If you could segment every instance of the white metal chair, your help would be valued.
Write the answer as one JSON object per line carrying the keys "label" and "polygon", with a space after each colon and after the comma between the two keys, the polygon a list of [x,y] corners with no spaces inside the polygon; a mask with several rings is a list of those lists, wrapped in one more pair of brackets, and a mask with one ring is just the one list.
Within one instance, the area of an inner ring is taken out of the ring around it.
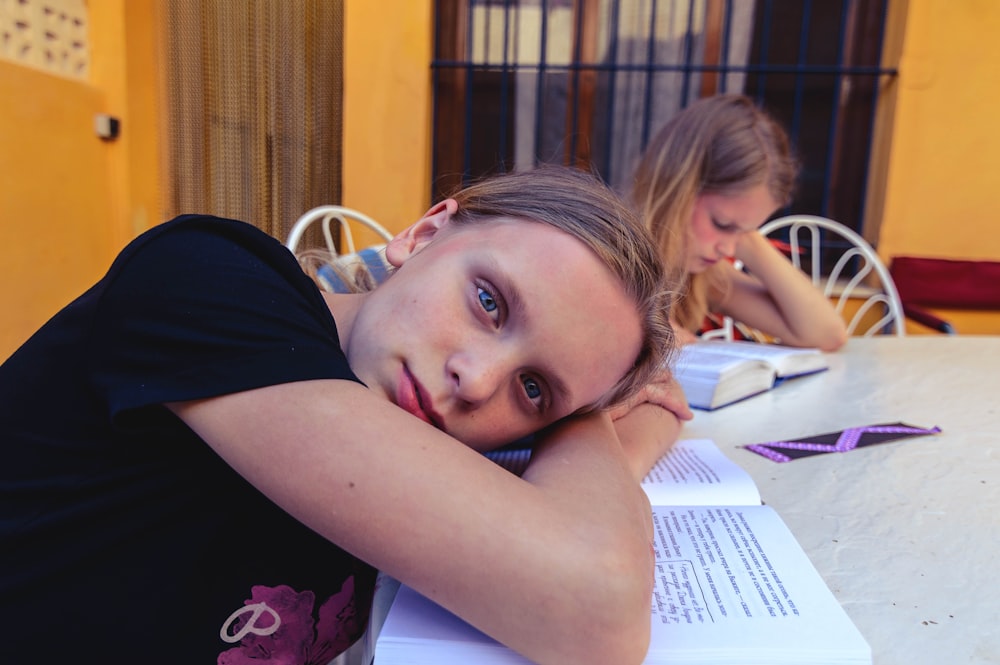
{"label": "white metal chair", "polygon": [[[315,267],[316,276],[322,287],[331,292],[346,293],[368,290],[384,280],[390,270],[384,255],[385,244],[393,237],[391,233],[370,217],[356,210],[336,205],[323,205],[315,208],[302,215],[294,224],[285,243],[292,252],[296,252],[304,234],[313,223],[320,223],[327,250],[334,260]],[[358,250],[355,245],[352,227],[355,223],[372,231],[383,242]],[[336,221],[340,228],[341,245],[338,249],[331,226]]]}
{"label": "white metal chair", "polygon": [[[298,218],[292,227],[285,244],[294,253],[306,231],[313,223],[320,223],[327,248],[333,255],[356,253],[351,225],[353,221],[369,229],[386,242],[392,239],[393,235],[381,225],[370,217],[356,210],[338,205],[323,205],[310,210]],[[331,229],[331,225],[334,221],[338,222],[343,240],[342,248],[338,251]]]}
{"label": "white metal chair", "polygon": [[[789,215],[764,224],[759,230],[761,234],[772,239],[785,240],[783,231],[787,230],[790,259],[795,267],[808,273],[812,281],[828,298],[835,299],[835,309],[846,319],[848,335],[858,334],[867,337],[879,334],[892,334],[905,337],[905,319],[899,295],[889,272],[871,245],[853,230],[833,220],[813,215]],[[727,318],[720,330],[705,333],[711,337],[733,340],[737,329],[746,337],[760,341],[767,341],[766,335]],[[824,247],[828,248],[832,245],[846,245],[847,249],[841,253],[830,271],[824,271]],[[861,300],[853,314],[845,313],[845,306],[850,299]],[[852,261],[857,261],[853,274],[844,272]],[[869,312],[880,317],[870,324]]]}

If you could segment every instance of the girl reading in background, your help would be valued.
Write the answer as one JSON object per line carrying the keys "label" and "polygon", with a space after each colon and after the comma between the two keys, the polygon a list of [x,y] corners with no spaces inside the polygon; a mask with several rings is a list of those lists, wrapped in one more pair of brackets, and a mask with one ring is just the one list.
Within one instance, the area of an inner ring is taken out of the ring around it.
{"label": "girl reading in background", "polygon": [[[733,318],[780,340],[782,344],[834,351],[846,342],[846,327],[828,299],[756,230],[791,199],[798,171],[786,134],[774,119],[745,96],[732,94],[703,98],[677,113],[648,144],[634,178],[632,198],[652,231],[666,265],[681,271],[682,294],[673,311],[673,324],[685,341],[691,341],[710,313]],[[741,261],[746,272],[735,269],[732,259]]]}
{"label": "girl reading in background", "polygon": [[[828,299],[756,230],[777,210],[790,202],[798,170],[787,136],[775,120],[743,95],[722,95],[699,100],[675,115],[648,144],[634,178],[631,197],[657,242],[665,267],[674,271],[681,290],[672,310],[672,323],[680,343],[693,342],[710,314],[728,316],[781,340],[783,344],[834,350],[846,343],[846,326]],[[644,447],[650,453],[675,441],[684,421],[693,417],[682,391],[669,371],[664,371],[629,402],[613,411],[616,428],[625,442],[640,440],[651,432],[663,445]],[[636,474],[657,460],[637,449],[631,458]],[[731,260],[740,260],[747,273],[736,269]]]}
{"label": "girl reading in background", "polygon": [[[12,665],[96,660],[105,663],[327,663],[359,637],[367,620],[376,569],[387,572],[538,663],[640,663],[647,649],[652,572],[650,513],[629,454],[658,458],[655,440],[641,436],[623,446],[605,409],[630,397],[660,367],[672,344],[665,285],[655,247],[633,213],[592,176],[566,169],[546,169],[488,179],[442,201],[389,243],[385,254],[396,272],[369,294],[323,294],[279,241],[242,222],[191,215],[157,226],[128,245],[103,279],[54,317],[0,367],[0,611],[5,629],[3,661]],[[533,432],[543,432],[523,478],[510,474],[480,454]]]}

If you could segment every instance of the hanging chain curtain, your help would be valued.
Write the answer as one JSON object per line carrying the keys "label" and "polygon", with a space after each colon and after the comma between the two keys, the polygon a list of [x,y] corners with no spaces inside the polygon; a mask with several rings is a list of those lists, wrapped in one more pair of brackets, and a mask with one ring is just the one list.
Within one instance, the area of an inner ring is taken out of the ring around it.
{"label": "hanging chain curtain", "polygon": [[206,213],[247,221],[283,240],[297,217],[314,206],[341,202],[342,62],[343,0],[168,0],[160,4],[163,118],[163,136],[166,182],[164,188],[165,219],[184,213]]}

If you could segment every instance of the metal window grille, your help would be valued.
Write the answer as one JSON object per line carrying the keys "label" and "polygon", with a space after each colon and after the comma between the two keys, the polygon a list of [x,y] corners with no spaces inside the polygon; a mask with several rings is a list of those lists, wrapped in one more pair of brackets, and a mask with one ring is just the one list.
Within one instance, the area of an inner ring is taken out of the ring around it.
{"label": "metal window grille", "polygon": [[433,196],[483,174],[529,167],[544,161],[588,165],[615,187],[623,188],[649,138],[671,115],[698,97],[725,92],[744,92],[775,115],[788,131],[803,164],[797,197],[782,213],[810,213],[833,218],[862,233],[866,200],[880,86],[897,71],[881,62],[889,0],[436,0],[434,87]]}

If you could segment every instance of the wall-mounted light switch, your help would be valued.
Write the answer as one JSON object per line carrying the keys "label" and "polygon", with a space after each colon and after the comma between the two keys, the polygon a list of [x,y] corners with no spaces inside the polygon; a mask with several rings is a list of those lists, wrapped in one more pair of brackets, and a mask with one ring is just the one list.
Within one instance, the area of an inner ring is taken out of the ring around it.
{"label": "wall-mounted light switch", "polygon": [[107,114],[95,114],[95,132],[102,140],[110,141],[115,139],[119,136],[120,130],[120,123],[119,119]]}

